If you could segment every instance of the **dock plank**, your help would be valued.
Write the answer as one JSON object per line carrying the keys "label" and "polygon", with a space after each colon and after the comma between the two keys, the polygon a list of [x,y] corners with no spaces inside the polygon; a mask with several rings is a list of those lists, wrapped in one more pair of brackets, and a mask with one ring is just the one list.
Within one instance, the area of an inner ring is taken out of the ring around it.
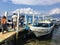
{"label": "dock plank", "polygon": [[3,35],[1,31],[0,35],[0,43],[12,36],[17,32],[13,31],[12,32],[8,32],[4,34]]}

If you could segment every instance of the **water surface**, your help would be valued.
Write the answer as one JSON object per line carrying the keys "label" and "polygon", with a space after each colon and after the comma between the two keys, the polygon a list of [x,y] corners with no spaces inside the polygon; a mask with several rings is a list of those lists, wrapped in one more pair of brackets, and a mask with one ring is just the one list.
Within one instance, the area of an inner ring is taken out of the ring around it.
{"label": "water surface", "polygon": [[43,37],[43,36],[38,39],[34,37],[34,38],[26,40],[26,43],[23,45],[60,45],[60,26],[56,26],[53,30],[54,30],[52,36],[52,38],[50,40],[49,38],[44,40],[43,38],[46,38],[44,37],[46,36]]}

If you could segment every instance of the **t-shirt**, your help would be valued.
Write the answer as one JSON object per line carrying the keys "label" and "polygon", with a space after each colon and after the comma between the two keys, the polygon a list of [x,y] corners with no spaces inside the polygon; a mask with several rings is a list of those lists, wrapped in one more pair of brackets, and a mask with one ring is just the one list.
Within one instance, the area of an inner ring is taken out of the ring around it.
{"label": "t-shirt", "polygon": [[17,16],[15,15],[12,16],[13,22],[16,22],[17,20]]}
{"label": "t-shirt", "polygon": [[13,22],[16,22],[17,19],[15,18],[13,18]]}

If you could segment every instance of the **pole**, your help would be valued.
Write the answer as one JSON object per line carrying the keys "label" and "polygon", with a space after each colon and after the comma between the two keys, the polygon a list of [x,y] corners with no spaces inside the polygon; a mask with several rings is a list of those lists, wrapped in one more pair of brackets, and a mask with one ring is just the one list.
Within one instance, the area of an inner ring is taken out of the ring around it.
{"label": "pole", "polygon": [[18,35],[19,27],[19,15],[20,13],[18,9],[17,15],[18,13],[17,18],[17,26],[16,35],[16,39],[18,39]]}
{"label": "pole", "polygon": [[44,14],[43,16],[43,22],[44,20]]}
{"label": "pole", "polygon": [[32,24],[34,24],[34,13],[33,15],[33,19]]}
{"label": "pole", "polygon": [[38,17],[38,23],[39,21],[39,15]]}
{"label": "pole", "polygon": [[25,13],[25,24],[27,24],[27,18]]}
{"label": "pole", "polygon": [[5,11],[5,15],[3,16],[6,16],[6,19],[8,23],[8,13],[9,12]]}

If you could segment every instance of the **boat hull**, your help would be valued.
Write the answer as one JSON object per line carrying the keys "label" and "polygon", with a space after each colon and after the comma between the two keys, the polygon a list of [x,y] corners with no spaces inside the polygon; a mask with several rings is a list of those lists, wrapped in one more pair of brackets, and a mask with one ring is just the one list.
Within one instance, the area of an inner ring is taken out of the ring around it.
{"label": "boat hull", "polygon": [[45,35],[50,34],[53,29],[54,26],[50,26],[52,27],[47,28],[35,27],[30,27],[30,29],[35,35],[37,37]]}
{"label": "boat hull", "polygon": [[52,30],[50,30],[45,32],[33,31],[33,32],[35,35],[37,37],[49,34]]}

